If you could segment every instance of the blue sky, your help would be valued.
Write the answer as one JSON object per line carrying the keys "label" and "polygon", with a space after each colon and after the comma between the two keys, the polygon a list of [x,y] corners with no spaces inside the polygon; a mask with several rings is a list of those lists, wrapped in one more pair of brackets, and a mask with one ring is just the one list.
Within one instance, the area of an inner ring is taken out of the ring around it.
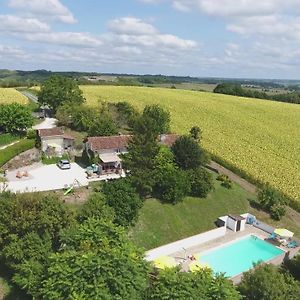
{"label": "blue sky", "polygon": [[299,79],[300,71],[300,0],[210,0],[75,0],[0,0],[0,68],[32,70],[36,69],[109,72],[124,73],[181,75],[223,77],[272,78],[291,78]]}

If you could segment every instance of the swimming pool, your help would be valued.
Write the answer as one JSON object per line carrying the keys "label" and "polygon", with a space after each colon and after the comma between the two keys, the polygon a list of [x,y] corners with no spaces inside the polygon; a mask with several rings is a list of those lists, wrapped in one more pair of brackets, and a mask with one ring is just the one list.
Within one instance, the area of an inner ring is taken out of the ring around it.
{"label": "swimming pool", "polygon": [[245,238],[241,239],[237,241],[216,249],[199,255],[199,261],[202,263],[206,263],[212,268],[214,272],[218,273],[220,272],[225,273],[225,275],[229,277],[233,277],[248,270],[252,268],[254,263],[261,261],[265,262],[280,255],[284,253],[284,251],[252,235]]}

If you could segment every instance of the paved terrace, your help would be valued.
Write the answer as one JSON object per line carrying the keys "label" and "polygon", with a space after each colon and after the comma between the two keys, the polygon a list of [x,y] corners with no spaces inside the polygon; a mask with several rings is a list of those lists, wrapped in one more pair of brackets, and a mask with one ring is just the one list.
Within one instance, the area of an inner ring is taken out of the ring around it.
{"label": "paved terrace", "polygon": [[[0,191],[5,185],[5,189],[15,193],[20,192],[20,193],[29,192],[47,191],[65,189],[63,188],[69,187],[74,184],[75,181],[79,182],[80,186],[88,186],[90,182],[97,181],[120,178],[120,176],[125,177],[124,171],[122,175],[114,174],[103,175],[90,179],[88,179],[84,169],[75,163],[71,163],[71,169],[67,170],[63,170],[59,169],[56,165],[44,165],[40,163],[37,163],[30,166],[7,172],[7,178],[8,182],[4,184],[0,184]],[[28,176],[24,176],[20,179],[16,177],[18,171],[22,174],[27,171]],[[74,186],[77,187],[77,184]]]}
{"label": "paved terrace", "polygon": [[[202,244],[199,240],[199,244],[191,247],[182,247],[178,252],[178,247],[179,243],[184,246],[184,241],[187,240],[192,239],[193,237],[173,243],[151,250],[146,252],[146,258],[150,261],[160,256],[166,255],[176,258],[175,259],[178,263],[183,271],[188,271],[191,260],[187,257],[196,254],[203,254],[208,251],[218,248],[250,235],[254,235],[263,240],[264,240],[270,236],[270,233],[258,228],[251,225],[246,224],[244,231],[234,232],[232,230],[223,228],[226,230],[225,235],[222,236],[203,243]],[[280,256],[275,258],[268,262],[276,265],[280,265],[285,259],[294,257],[298,252],[300,248],[292,249],[282,246],[276,246],[285,252]],[[230,279],[236,284],[241,281],[243,274],[240,274]],[[177,250],[176,252],[172,252],[172,248]],[[215,231],[217,229],[207,232],[208,233]],[[170,252],[167,255],[166,251],[166,250]],[[200,233],[199,237],[202,235]]]}

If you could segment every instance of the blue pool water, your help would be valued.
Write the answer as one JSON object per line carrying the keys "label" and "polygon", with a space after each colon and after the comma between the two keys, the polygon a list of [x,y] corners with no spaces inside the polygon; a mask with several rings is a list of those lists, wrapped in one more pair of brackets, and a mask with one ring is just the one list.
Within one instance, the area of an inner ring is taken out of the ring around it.
{"label": "blue pool water", "polygon": [[285,252],[284,251],[254,236],[250,236],[239,240],[226,246],[222,247],[200,255],[199,259],[201,263],[205,262],[212,268],[215,273],[220,272],[225,273],[226,276],[231,277],[235,276],[252,268],[254,263],[261,261],[267,261],[280,255]]}

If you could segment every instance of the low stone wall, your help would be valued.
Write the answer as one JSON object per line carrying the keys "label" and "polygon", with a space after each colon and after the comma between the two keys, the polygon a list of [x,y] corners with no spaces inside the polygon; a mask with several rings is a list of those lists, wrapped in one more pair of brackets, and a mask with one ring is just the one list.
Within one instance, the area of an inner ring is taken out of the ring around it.
{"label": "low stone wall", "polygon": [[216,239],[220,237],[225,236],[226,232],[226,226],[222,226],[224,227],[217,228],[191,237],[174,242],[154,249],[150,250],[146,252],[146,260],[151,261],[161,256],[168,255],[181,251],[185,248],[185,249],[193,247],[207,242]]}
{"label": "low stone wall", "polygon": [[5,169],[12,170],[20,168],[26,166],[30,165],[35,162],[37,162],[41,160],[41,153],[39,149],[33,148],[34,149],[30,149],[16,156],[5,164],[4,164],[2,168]]}

